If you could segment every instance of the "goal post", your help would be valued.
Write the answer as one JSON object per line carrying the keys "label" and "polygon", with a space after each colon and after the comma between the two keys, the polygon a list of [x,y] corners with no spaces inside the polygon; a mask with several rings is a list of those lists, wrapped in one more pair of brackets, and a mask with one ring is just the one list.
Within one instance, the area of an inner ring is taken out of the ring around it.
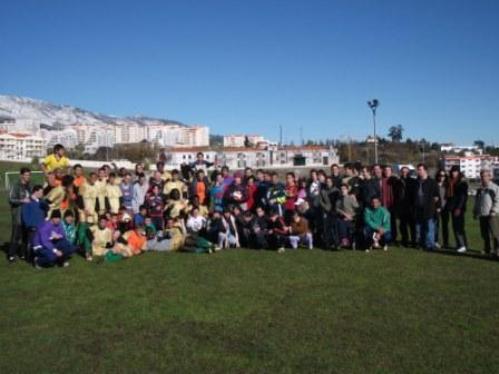
{"label": "goal post", "polygon": [[[3,186],[6,192],[9,190],[12,184],[19,180],[19,171],[8,171],[4,173],[4,181]],[[30,184],[42,184],[43,186],[44,180],[44,172],[42,171],[31,171],[32,179],[32,183]]]}

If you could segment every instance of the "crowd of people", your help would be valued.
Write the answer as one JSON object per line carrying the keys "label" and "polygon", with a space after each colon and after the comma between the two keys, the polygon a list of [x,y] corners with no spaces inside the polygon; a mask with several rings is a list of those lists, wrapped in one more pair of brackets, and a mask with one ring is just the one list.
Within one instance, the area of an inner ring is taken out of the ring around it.
{"label": "crowd of people", "polygon": [[[218,167],[207,161],[201,152],[193,163],[184,165],[180,170],[166,170],[163,162],[158,162],[154,171],[148,173],[140,162],[133,171],[105,164],[96,171],[86,171],[80,164],[70,165],[62,145],[55,145],[53,153],[42,161],[45,183],[32,186],[30,169],[24,167],[20,171],[19,181],[12,185],[9,194],[12,218],[12,233],[7,255],[8,261],[15,262],[17,258],[24,259],[38,268],[69,265],[68,259],[77,252],[90,261],[117,261],[151,251],[187,251],[195,253],[211,253],[230,248],[273,250],[281,254],[289,249],[305,248],[375,250],[387,250],[390,244],[431,250],[451,247],[450,226],[453,232],[455,251],[462,253],[468,250],[465,219],[468,199],[468,184],[457,166],[448,173],[440,169],[433,179],[424,164],[419,164],[415,173],[405,167],[396,176],[390,166],[374,165],[369,167],[358,164],[332,165],[329,170],[310,170],[306,179],[288,171],[283,179],[277,172],[249,168],[231,173],[227,166]],[[499,256],[499,187],[493,183],[490,170],[482,170],[480,186],[476,192],[473,216],[478,219],[486,254]]]}

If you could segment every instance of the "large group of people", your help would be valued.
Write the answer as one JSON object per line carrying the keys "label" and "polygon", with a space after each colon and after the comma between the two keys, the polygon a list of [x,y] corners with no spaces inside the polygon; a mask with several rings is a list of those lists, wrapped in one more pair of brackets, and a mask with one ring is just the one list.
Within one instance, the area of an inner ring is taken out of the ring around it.
{"label": "large group of people", "polygon": [[[31,170],[22,167],[18,182],[12,185],[9,194],[12,218],[12,233],[7,255],[8,261],[15,262],[17,258],[24,259],[38,268],[67,265],[70,257],[78,252],[89,261],[102,260],[112,262],[142,254],[149,251],[211,253],[230,248],[273,250],[279,253],[298,248],[347,249],[370,251],[375,249],[386,250],[393,244],[425,249],[451,248],[450,227],[453,233],[455,251],[462,253],[468,250],[465,220],[468,196],[468,184],[457,166],[448,173],[440,169],[433,179],[424,164],[419,164],[415,172],[404,166],[396,176],[390,166],[374,165],[369,167],[358,164],[332,165],[329,170],[309,170],[307,177],[297,177],[293,171],[280,176],[277,172],[250,168],[232,173],[227,166],[218,167],[208,162],[200,152],[193,163],[183,165],[180,170],[167,170],[161,160],[150,174],[140,162],[133,171],[105,164],[97,170],[88,171],[78,164],[70,166],[62,145],[56,145],[52,154],[41,161],[46,180],[43,184],[31,185]],[[493,183],[490,170],[482,170],[481,183],[476,193],[473,214],[479,221],[485,252],[490,255],[499,256],[499,187]]]}

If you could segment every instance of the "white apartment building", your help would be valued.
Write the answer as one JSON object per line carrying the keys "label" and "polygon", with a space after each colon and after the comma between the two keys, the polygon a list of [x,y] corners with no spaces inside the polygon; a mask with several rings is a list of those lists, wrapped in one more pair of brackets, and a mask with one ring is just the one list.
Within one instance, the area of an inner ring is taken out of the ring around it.
{"label": "white apartment building", "polygon": [[453,166],[459,166],[460,170],[465,176],[466,178],[473,179],[478,179],[480,176],[480,171],[483,169],[488,169],[493,170],[499,162],[499,158],[495,156],[485,155],[476,155],[472,156],[444,156],[443,161],[443,167],[448,173]]}
{"label": "white apartment building", "polygon": [[160,157],[169,168],[178,168],[183,164],[188,164],[195,161],[198,152],[202,152],[205,160],[212,162],[217,166],[228,166],[232,169],[242,169],[246,167],[259,168],[282,168],[305,167],[328,167],[334,163],[339,163],[339,159],[334,148],[315,146],[287,146],[285,147],[270,147],[266,149],[233,147],[225,147],[219,150],[215,150],[208,147],[182,147],[170,148],[164,151]]}
{"label": "white apartment building", "polygon": [[76,130],[71,128],[67,128],[60,131],[41,130],[41,137],[45,139],[47,143],[47,147],[50,148],[57,144],[61,144],[65,147],[69,149],[73,148],[78,144],[79,144]]}
{"label": "white apartment building", "polygon": [[45,140],[41,137],[25,133],[4,133],[0,135],[0,159],[5,160],[18,160],[36,157],[44,157],[46,154],[46,145]]}
{"label": "white apartment building", "polygon": [[456,153],[465,152],[467,156],[468,155],[475,154],[481,155],[483,154],[483,150],[477,146],[456,146],[452,144],[444,144],[446,145],[441,145],[440,149],[442,153]]}
{"label": "white apartment building", "polygon": [[266,142],[265,138],[263,136],[257,135],[244,135],[238,134],[240,135],[228,135],[224,136],[223,141],[223,146],[226,147],[244,147],[245,145],[246,137],[250,143],[254,146],[258,144],[258,143],[262,143]]}

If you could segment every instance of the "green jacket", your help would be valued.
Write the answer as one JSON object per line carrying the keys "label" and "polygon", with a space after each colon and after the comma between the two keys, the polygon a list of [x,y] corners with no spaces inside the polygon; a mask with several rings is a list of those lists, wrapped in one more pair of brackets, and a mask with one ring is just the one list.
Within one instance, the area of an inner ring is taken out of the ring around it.
{"label": "green jacket", "polygon": [[381,227],[386,231],[391,231],[390,214],[386,208],[382,207],[375,209],[369,207],[364,210],[364,220],[365,224],[371,228],[371,229],[376,230]]}

